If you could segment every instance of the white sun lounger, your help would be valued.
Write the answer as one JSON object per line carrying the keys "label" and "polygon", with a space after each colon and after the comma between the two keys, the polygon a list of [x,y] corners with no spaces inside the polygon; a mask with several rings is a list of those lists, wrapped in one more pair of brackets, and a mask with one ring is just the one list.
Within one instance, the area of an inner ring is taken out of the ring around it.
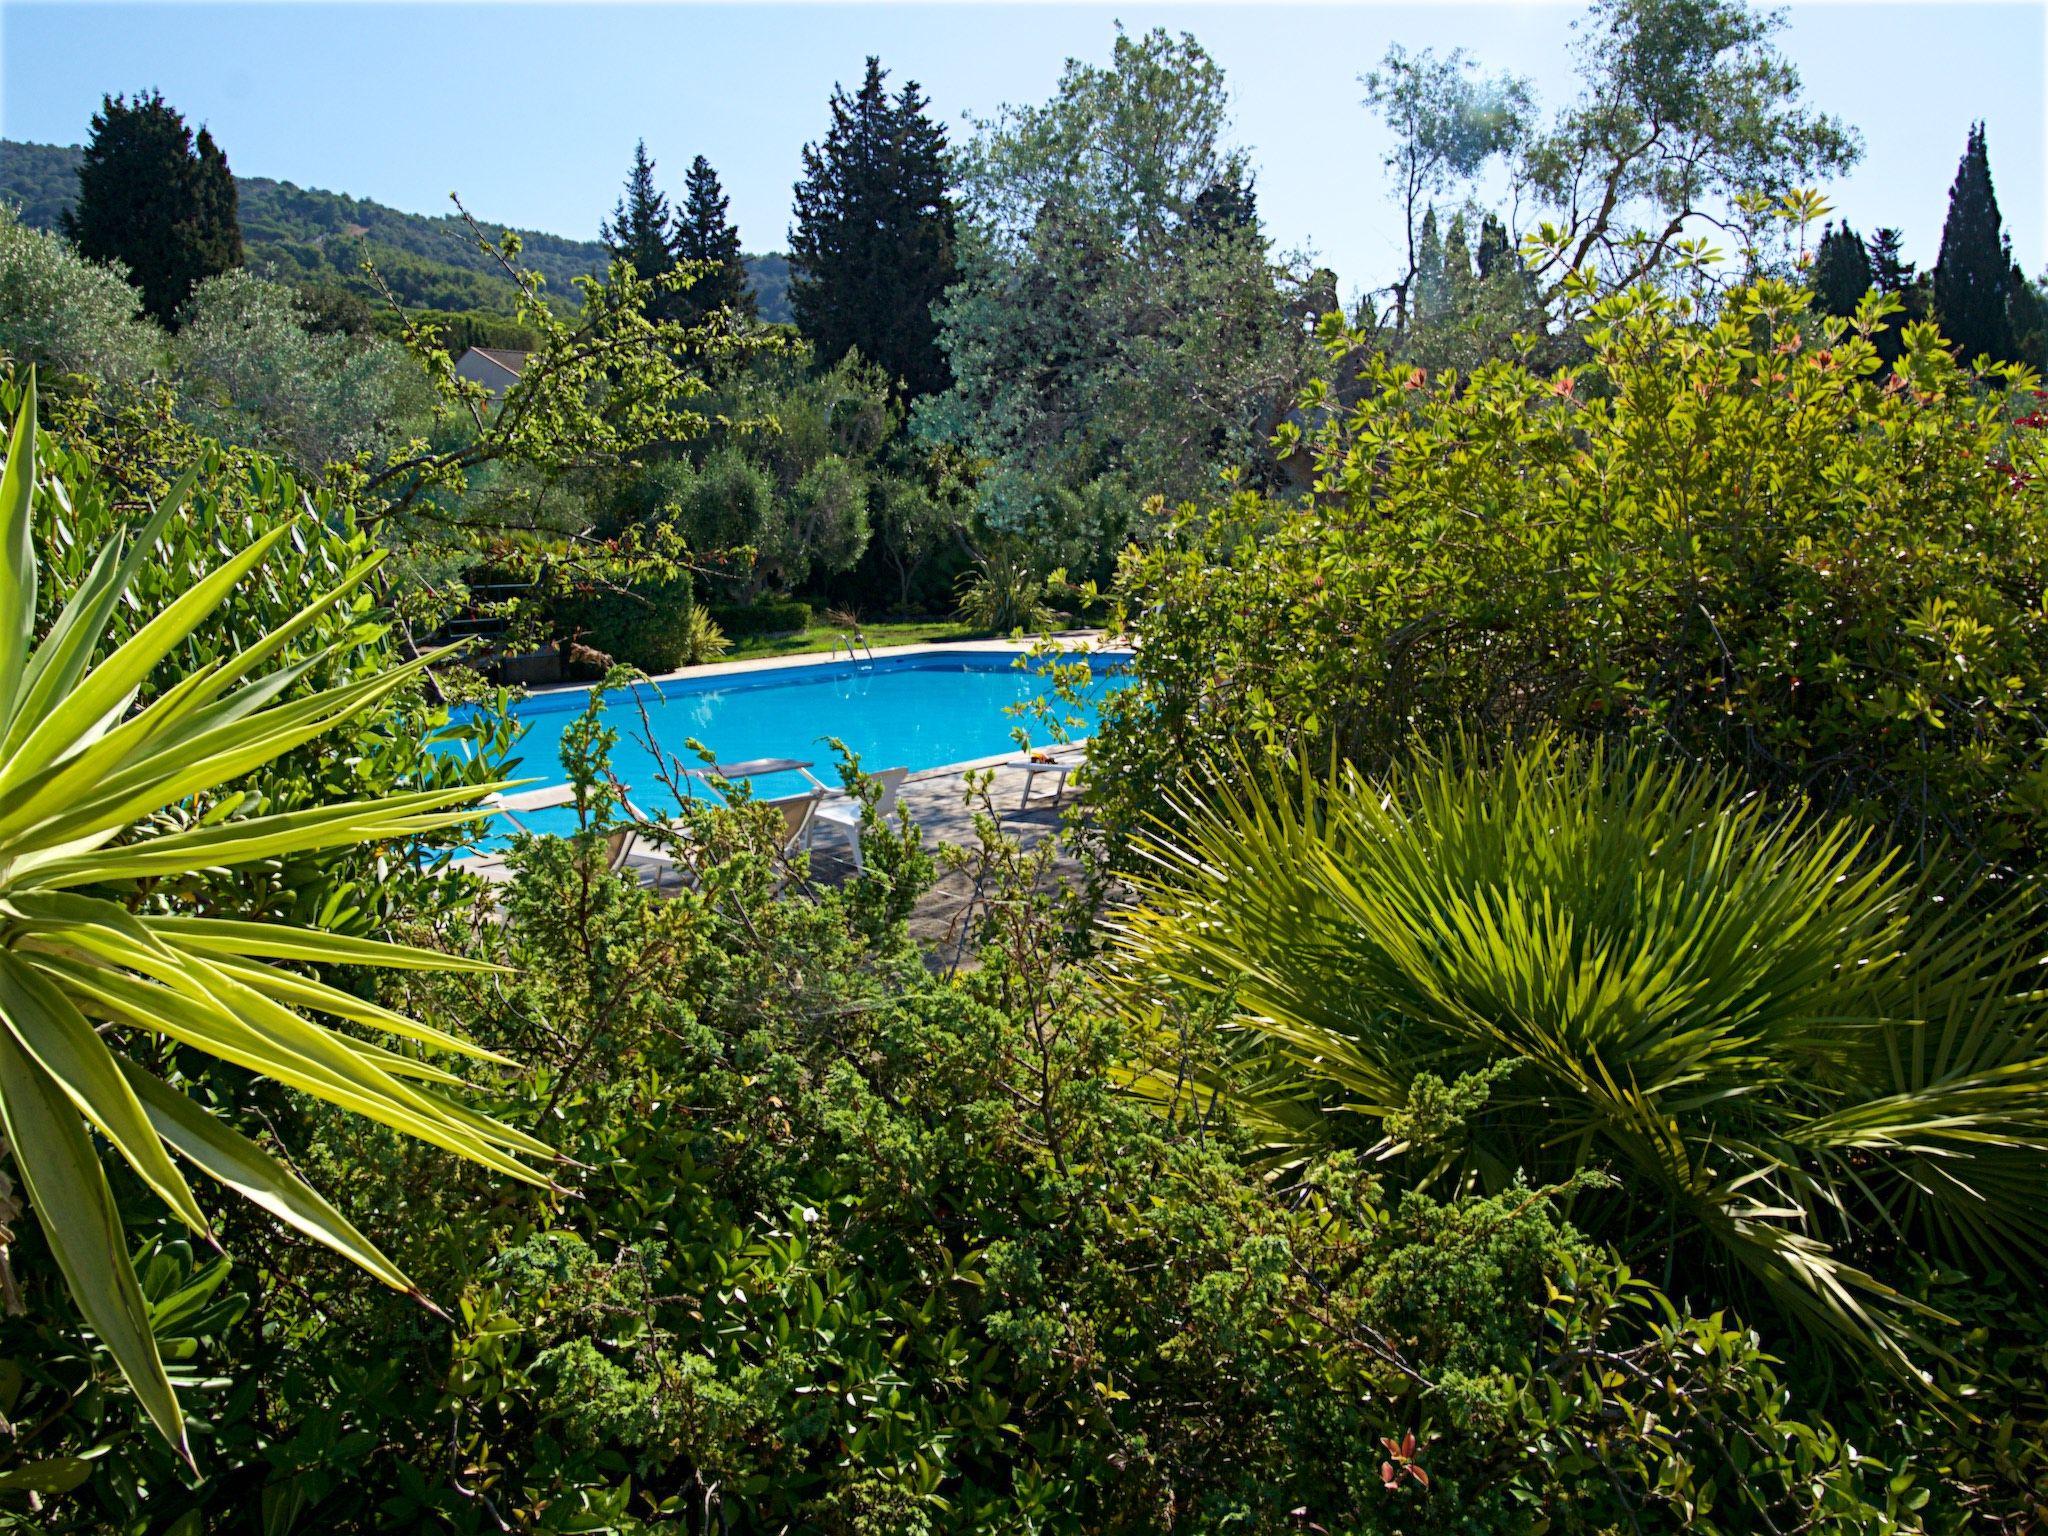
{"label": "white sun lounger", "polygon": [[[813,846],[818,831],[825,827],[836,829],[847,843],[854,869],[862,869],[860,834],[863,806],[859,797],[843,790],[835,790],[817,798],[815,811],[805,835],[805,847]],[[894,810],[900,790],[908,775],[908,767],[886,769],[874,777],[880,791],[877,801],[877,814],[886,815]]]}

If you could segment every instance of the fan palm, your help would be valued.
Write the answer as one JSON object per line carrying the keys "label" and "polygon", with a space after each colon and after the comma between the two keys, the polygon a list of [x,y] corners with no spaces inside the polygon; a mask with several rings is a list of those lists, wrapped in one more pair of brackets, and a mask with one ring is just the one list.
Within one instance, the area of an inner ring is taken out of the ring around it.
{"label": "fan palm", "polygon": [[[1378,782],[1347,766],[1326,776],[1238,767],[1229,784],[1190,785],[1147,839],[1141,905],[1113,920],[1108,970],[1134,1011],[1155,1019],[1175,996],[1227,997],[1235,1033],[1233,1062],[1197,1086],[1263,1134],[1274,1156],[1345,1138],[1389,1156],[1408,1150],[1386,1134],[1421,1073],[1444,1082],[1484,1072],[1492,1092],[1454,1149],[1411,1158],[1419,1181],[1490,1186],[1603,1166],[1619,1176],[1607,1192],[1579,1196],[1577,1219],[1681,1278],[1765,1297],[1806,1324],[1906,1365],[1912,1318],[1881,1275],[1899,1248],[2039,1276],[2048,1252],[2048,1024],[2035,931],[1978,890],[1942,890],[1841,823],[1772,810],[1720,778],[1548,738],[1497,754],[1424,755]],[[1137,1080],[1154,1094],[1182,1093],[1163,1056]]]}
{"label": "fan palm", "polygon": [[105,547],[37,647],[33,642],[37,576],[31,512],[38,489],[34,381],[31,377],[0,474],[0,1128],[69,1293],[161,1432],[184,1449],[182,1413],[155,1344],[93,1131],[193,1230],[211,1240],[209,1224],[172,1153],[392,1286],[420,1295],[416,1286],[333,1206],[269,1155],[124,1053],[123,1039],[155,1037],[192,1048],[369,1117],[518,1179],[545,1182],[525,1159],[552,1156],[544,1144],[465,1108],[441,1091],[461,1081],[429,1060],[311,1021],[306,1009],[440,1051],[505,1062],[459,1037],[357,998],[281,962],[489,970],[430,951],[268,924],[150,910],[150,882],[256,860],[413,836],[474,818],[465,805],[493,786],[468,786],[268,815],[233,816],[231,804],[183,829],[152,832],[150,818],[250,771],[376,705],[437,657],[294,699],[292,689],[322,657],[270,665],[368,576],[373,556],[279,629],[133,708],[142,681],[291,530],[281,525],[213,570],[95,664],[93,659],[116,605],[191,485],[175,486],[131,545]]}

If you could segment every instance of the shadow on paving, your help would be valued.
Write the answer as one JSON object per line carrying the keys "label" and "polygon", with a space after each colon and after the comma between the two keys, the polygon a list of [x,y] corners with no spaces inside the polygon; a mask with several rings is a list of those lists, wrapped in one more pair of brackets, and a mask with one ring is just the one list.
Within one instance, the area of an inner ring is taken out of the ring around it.
{"label": "shadow on paving", "polygon": [[[958,771],[937,771],[908,780],[900,791],[899,805],[924,832],[927,848],[936,854],[941,843],[971,849],[979,846],[973,818],[985,804],[994,809],[1001,832],[1028,850],[1060,828],[1064,810],[1074,803],[1075,793],[1069,791],[1056,802],[1049,787],[1041,780],[1028,806],[1021,805],[1025,774],[1018,769],[997,769],[986,794],[967,799],[968,774]],[[975,880],[969,869],[944,872],[914,907],[909,920],[909,930],[935,971],[973,963],[964,954],[972,939]],[[813,879],[836,887],[854,873],[841,839],[821,836],[811,852]],[[1080,878],[1080,862],[1063,847],[1048,873],[1048,881]]]}

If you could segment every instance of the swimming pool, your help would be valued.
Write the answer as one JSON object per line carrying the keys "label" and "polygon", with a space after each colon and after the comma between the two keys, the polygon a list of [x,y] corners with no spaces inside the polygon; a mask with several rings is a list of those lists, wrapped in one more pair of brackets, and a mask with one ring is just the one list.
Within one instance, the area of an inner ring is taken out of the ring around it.
{"label": "swimming pool", "polygon": [[[658,815],[668,799],[645,741],[649,725],[660,751],[696,768],[701,760],[685,743],[695,738],[724,762],[773,757],[810,760],[819,779],[837,784],[837,761],[826,741],[840,738],[870,773],[899,766],[918,771],[1013,751],[1015,730],[1022,725],[1036,744],[1051,739],[1039,719],[1010,711],[1051,693],[1039,664],[1011,652],[942,650],[857,662],[815,663],[643,683],[607,696],[606,722],[619,732],[612,769],[645,810]],[[567,689],[534,695],[515,704],[515,715],[525,726],[512,776],[556,784],[566,777],[560,758],[561,734],[586,706],[587,689]],[[1094,733],[1099,699],[1118,685],[1115,674],[1129,658],[1124,652],[1072,657],[1089,663],[1095,678],[1078,708],[1055,706],[1075,738]],[[519,822],[537,833],[573,830],[574,811],[567,808],[520,814]],[[801,792],[810,786],[791,771],[751,780],[754,794],[765,797]],[[646,704],[645,726],[631,694]],[[484,846],[502,844],[503,835],[492,835]]]}

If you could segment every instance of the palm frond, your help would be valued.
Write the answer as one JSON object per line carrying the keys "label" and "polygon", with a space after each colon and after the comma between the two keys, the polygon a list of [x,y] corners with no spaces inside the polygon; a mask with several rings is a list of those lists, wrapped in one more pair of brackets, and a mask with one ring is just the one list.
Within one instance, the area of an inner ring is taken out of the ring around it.
{"label": "palm frond", "polygon": [[1901,1244],[2040,1276],[2048,1259],[2048,1229],[2037,1194],[2048,1178],[2048,1031],[2038,931],[1980,890],[1940,890],[1846,824],[1769,806],[1718,776],[1668,766],[1640,751],[1574,746],[1548,737],[1497,752],[1424,753],[1381,781],[1342,765],[1322,773],[1236,761],[1186,783],[1144,840],[1139,905],[1110,919],[1105,976],[1134,1017],[1161,1019],[1197,1000],[1229,999],[1237,1045],[1204,1076],[1158,1060],[1132,1070],[1137,1092],[1210,1095],[1270,1137],[1269,1156],[1293,1156],[1317,1140],[1374,1144],[1418,1077],[1501,1071],[1448,1177],[1488,1184],[1521,1175],[1548,1182],[1598,1164],[1618,1174],[1622,1191],[1587,1204],[1600,1229],[1634,1257],[1683,1245],[1738,1286],[1752,1284],[1801,1326],[1855,1341],[1903,1368],[1912,1317],[1861,1256]]}

